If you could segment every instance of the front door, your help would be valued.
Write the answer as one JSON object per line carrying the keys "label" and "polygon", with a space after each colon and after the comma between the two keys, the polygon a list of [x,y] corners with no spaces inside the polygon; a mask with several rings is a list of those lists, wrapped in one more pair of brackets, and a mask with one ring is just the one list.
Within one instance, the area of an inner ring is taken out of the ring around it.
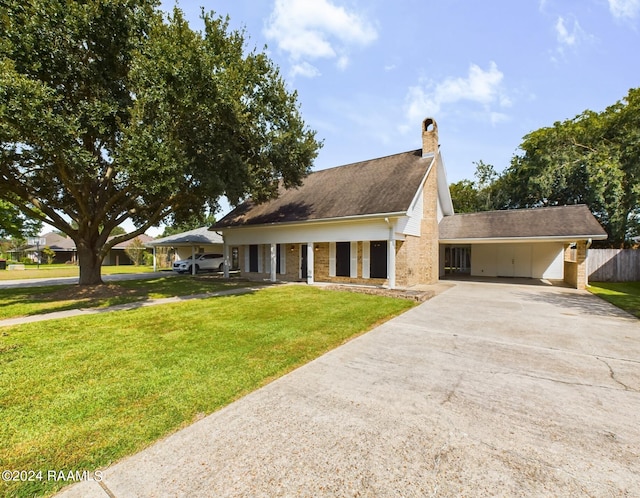
{"label": "front door", "polygon": [[307,261],[307,244],[300,244],[300,273],[301,279],[307,279],[308,275],[307,266],[308,266]]}

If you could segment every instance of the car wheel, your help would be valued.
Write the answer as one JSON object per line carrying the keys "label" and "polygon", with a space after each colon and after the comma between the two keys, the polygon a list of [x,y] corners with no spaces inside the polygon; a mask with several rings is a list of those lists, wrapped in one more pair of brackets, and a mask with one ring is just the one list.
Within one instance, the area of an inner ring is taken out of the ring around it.
{"label": "car wheel", "polygon": [[224,263],[221,263],[218,268],[218,271],[222,272],[224,269]]}
{"label": "car wheel", "polygon": [[200,266],[196,264],[195,267],[195,273],[198,273],[200,269],[199,267]]}

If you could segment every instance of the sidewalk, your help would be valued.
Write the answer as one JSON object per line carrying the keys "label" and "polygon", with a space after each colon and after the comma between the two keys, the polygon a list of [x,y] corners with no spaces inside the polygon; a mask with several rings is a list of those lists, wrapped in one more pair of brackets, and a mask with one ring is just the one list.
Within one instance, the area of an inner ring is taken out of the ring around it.
{"label": "sidewalk", "polygon": [[254,286],[227,290],[215,292],[183,296],[177,296],[166,298],[152,299],[118,305],[102,308],[85,308],[33,315],[0,320],[0,327],[4,327],[16,325],[77,316],[85,316],[95,314],[117,311],[124,311],[146,307],[206,298],[230,295],[235,295],[253,292],[265,287],[263,285]]}
{"label": "sidewalk", "polygon": [[[78,284],[78,277],[54,277],[52,278],[18,279],[12,280],[0,280],[0,289],[13,288],[33,287],[51,285],[59,285]],[[157,272],[123,274],[103,275],[101,280],[108,282],[143,279],[149,279],[161,277],[176,276],[175,272],[169,271],[159,271]]]}

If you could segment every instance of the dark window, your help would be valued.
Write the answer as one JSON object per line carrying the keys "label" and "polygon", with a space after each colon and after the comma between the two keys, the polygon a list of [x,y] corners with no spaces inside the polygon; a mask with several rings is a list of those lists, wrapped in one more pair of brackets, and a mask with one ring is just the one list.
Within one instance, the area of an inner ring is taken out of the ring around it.
{"label": "dark window", "polygon": [[258,245],[250,245],[249,248],[249,271],[252,272],[257,273],[258,271]]}
{"label": "dark window", "polygon": [[370,246],[370,278],[387,278],[387,241],[371,241]]}
{"label": "dark window", "polygon": [[301,278],[303,279],[307,279],[308,277],[308,270],[307,266],[309,265],[307,264],[308,258],[308,248],[306,244],[302,244],[300,245],[301,257]]}
{"label": "dark window", "polygon": [[281,274],[281,245],[277,243],[276,248],[276,272],[277,274]]}
{"label": "dark window", "polygon": [[336,276],[343,276],[350,277],[350,242],[336,242]]}

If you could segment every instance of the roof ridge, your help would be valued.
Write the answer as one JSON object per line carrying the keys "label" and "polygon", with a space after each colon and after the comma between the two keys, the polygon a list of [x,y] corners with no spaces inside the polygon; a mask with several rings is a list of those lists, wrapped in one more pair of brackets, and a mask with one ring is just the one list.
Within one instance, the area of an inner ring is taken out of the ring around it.
{"label": "roof ridge", "polygon": [[[383,160],[388,158],[420,152],[421,155],[422,149],[415,149],[413,150],[407,151],[399,153],[389,154],[385,156],[377,157],[345,164],[321,169],[312,171],[309,175],[313,174],[347,167],[354,166],[374,161]],[[434,155],[431,154],[424,157],[431,157]]]}

